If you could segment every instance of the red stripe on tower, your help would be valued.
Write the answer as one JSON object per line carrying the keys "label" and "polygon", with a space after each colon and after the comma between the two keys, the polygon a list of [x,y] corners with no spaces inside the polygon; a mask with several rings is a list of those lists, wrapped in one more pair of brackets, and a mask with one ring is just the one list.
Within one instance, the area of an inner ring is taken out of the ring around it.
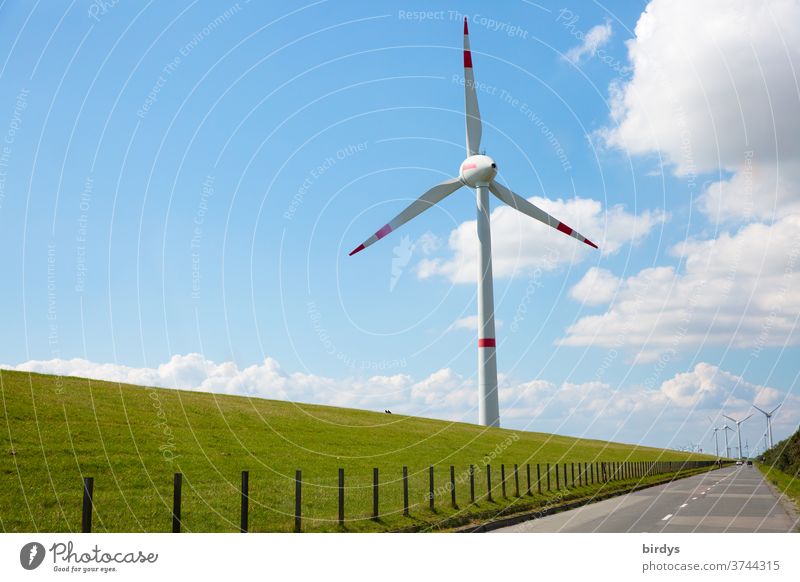
{"label": "red stripe on tower", "polygon": [[479,348],[490,347],[496,347],[496,342],[495,338],[481,338],[478,342],[478,346]]}
{"label": "red stripe on tower", "polygon": [[570,235],[573,233],[573,229],[563,223],[559,223],[558,227],[557,225],[557,230],[564,233],[568,235]]}

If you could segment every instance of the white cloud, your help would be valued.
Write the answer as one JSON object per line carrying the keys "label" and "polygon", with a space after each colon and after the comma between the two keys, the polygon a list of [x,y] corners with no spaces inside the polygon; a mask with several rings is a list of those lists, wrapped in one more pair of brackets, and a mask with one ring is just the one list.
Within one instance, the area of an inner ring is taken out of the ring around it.
{"label": "white cloud", "polygon": [[[500,376],[500,395],[502,424],[547,432],[670,446],[683,446],[687,427],[697,435],[708,435],[708,414],[715,415],[721,410],[735,417],[742,417],[749,413],[751,403],[770,408],[783,404],[774,426],[779,435],[793,432],[795,419],[800,415],[800,398],[769,387],[754,384],[709,364],[699,363],[693,370],[678,374],[656,387],[634,386],[620,389],[602,381],[556,383],[540,379],[522,382]],[[0,365],[1,368],[83,377],[128,383],[378,410],[388,408],[397,413],[471,422],[476,418],[477,391],[473,379],[464,377],[449,368],[440,369],[418,382],[406,374],[378,375],[367,378],[330,378],[303,373],[286,373],[273,358],[265,358],[261,364],[240,368],[233,362],[215,363],[198,354],[174,355],[170,361],[155,368],[137,368],[116,364],[100,364],[81,359],[30,361],[14,366]]]}
{"label": "white cloud", "polygon": [[[578,383],[564,382],[560,384],[539,380],[504,386],[500,392],[502,418],[520,422],[531,422],[532,429],[559,434],[569,434],[632,442],[652,442],[676,448],[686,446],[689,440],[704,441],[705,451],[713,451],[710,416],[720,425],[724,420],[719,416],[721,411],[735,418],[743,418],[753,411],[751,404],[772,408],[782,403],[779,434],[788,435],[796,429],[796,419],[800,413],[800,399],[797,395],[755,384],[708,363],[699,363],[690,371],[678,374],[653,388],[645,386],[613,387],[608,383],[597,381]],[[763,416],[743,425],[744,437],[754,446],[763,433]],[[778,426],[777,415],[774,426]]]}
{"label": "white cloud", "polygon": [[565,53],[564,58],[569,61],[576,64],[584,57],[590,58],[594,57],[598,50],[608,42],[612,34],[612,27],[610,21],[606,21],[605,23],[592,27],[586,34],[583,39],[581,44],[571,49]]}
{"label": "white cloud", "polygon": [[795,394],[782,392],[774,388],[749,382],[742,377],[722,370],[718,367],[707,363],[698,363],[693,370],[676,375],[662,384],[660,391],[669,399],[670,403],[684,410],[688,409],[700,416],[707,415],[714,417],[716,423],[720,425],[727,421],[720,415],[725,414],[734,418],[741,419],[754,412],[755,420],[749,421],[757,426],[758,434],[762,431],[763,416],[752,408],[752,404],[770,410],[781,404],[783,417],[779,422],[777,413],[772,425],[780,424],[781,430],[785,434],[795,430],[797,417],[800,413],[800,398]]}
{"label": "white cloud", "polygon": [[[457,320],[450,325],[447,330],[448,331],[464,330],[477,332],[479,328],[478,315],[471,315]],[[497,319],[495,321],[495,327],[499,329],[503,326],[503,320]]]}
{"label": "white cloud", "polygon": [[718,172],[717,182],[704,189],[699,198],[699,207],[715,220],[763,219],[797,212],[800,205],[800,111],[797,70],[800,59],[800,3],[793,0],[708,0],[701,2],[686,0],[651,0],[635,27],[635,38],[627,42],[633,74],[629,82],[611,87],[612,117],[616,125],[602,133],[607,143],[635,154],[659,153],[693,186],[695,173]]}
{"label": "white cloud", "polygon": [[575,346],[593,345],[617,349],[626,347],[640,361],[654,361],[664,354],[674,354],[683,348],[716,345],[750,348],[756,353],[766,346],[797,345],[800,341],[797,325],[800,311],[800,289],[796,273],[800,259],[800,216],[794,215],[782,219],[771,225],[756,223],[745,226],[733,234],[723,233],[717,239],[688,241],[674,247],[671,252],[682,259],[684,270],[668,267],[649,268],[621,281],[614,303],[603,314],[584,317],[569,328],[560,344]]}
{"label": "white cloud", "polygon": [[589,305],[600,305],[609,303],[618,291],[621,281],[608,270],[596,267],[591,267],[584,276],[570,291],[570,296],[583,303]]}
{"label": "white cloud", "polygon": [[393,403],[402,402],[403,391],[407,392],[411,385],[411,378],[404,374],[374,377],[366,379],[335,379],[299,372],[287,374],[275,359],[267,357],[262,363],[240,368],[233,362],[216,363],[197,353],[184,355],[174,355],[169,361],[154,368],[138,368],[117,364],[99,364],[83,359],[34,360],[17,365],[4,367],[18,370],[93,378],[116,382],[227,394],[233,394],[275,399],[285,399],[306,402],[321,402],[345,406],[375,407],[380,402]]}
{"label": "white cloud", "polygon": [[[505,205],[500,205],[491,214],[493,274],[497,278],[513,277],[526,271],[553,270],[562,265],[579,262],[595,250]],[[591,199],[575,198],[568,200],[533,197],[528,200],[598,244],[603,255],[613,254],[626,244],[635,244],[646,236],[656,226],[663,223],[666,218],[665,212],[646,210],[637,215],[630,214],[621,205],[604,210],[600,202]],[[418,276],[423,279],[435,276],[443,276],[455,283],[474,283],[477,271],[477,244],[476,221],[463,222],[451,232],[448,239],[449,257],[423,259],[417,267]]]}

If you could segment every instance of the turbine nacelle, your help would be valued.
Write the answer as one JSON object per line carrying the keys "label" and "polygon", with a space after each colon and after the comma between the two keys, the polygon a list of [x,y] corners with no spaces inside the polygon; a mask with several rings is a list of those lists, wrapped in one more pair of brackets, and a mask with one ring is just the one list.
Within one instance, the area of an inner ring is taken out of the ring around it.
{"label": "turbine nacelle", "polygon": [[497,166],[495,162],[491,157],[484,155],[472,155],[465,159],[460,168],[460,178],[463,183],[472,188],[476,188],[479,186],[488,186],[496,176],[497,172]]}

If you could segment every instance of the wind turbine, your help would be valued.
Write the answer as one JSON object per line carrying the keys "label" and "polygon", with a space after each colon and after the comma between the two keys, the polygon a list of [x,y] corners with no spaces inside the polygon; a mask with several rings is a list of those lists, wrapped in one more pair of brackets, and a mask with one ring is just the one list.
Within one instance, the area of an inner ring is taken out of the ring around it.
{"label": "wind turbine", "polygon": [[718,436],[717,433],[721,428],[714,426],[713,421],[709,416],[709,421],[710,421],[712,425],[714,438],[715,442],[715,453],[717,458],[719,458]]}
{"label": "wind turbine", "polygon": [[365,249],[464,186],[476,190],[478,247],[478,274],[477,296],[479,325],[478,350],[479,424],[486,426],[499,426],[499,406],[497,389],[496,338],[495,333],[489,204],[489,193],[513,208],[545,224],[594,248],[599,248],[593,242],[496,181],[497,167],[495,160],[479,152],[482,130],[468,34],[467,18],[464,18],[463,45],[467,158],[461,164],[458,177],[449,179],[431,188],[351,252],[351,256]]}
{"label": "wind turbine", "polygon": [[781,405],[781,403],[773,409],[773,410],[769,412],[765,411],[754,405],[752,407],[762,413],[766,416],[767,427],[768,443],[769,448],[772,448],[774,445],[772,433],[771,422],[772,417],[777,410]]}
{"label": "wind turbine", "polygon": [[741,438],[740,425],[748,419],[754,414],[752,413],[743,419],[738,421],[728,416],[723,414],[724,417],[734,422],[737,426],[738,448],[738,454],[741,459],[742,455],[742,451],[743,451],[742,447]]}
{"label": "wind turbine", "polygon": [[734,429],[732,429],[726,424],[724,424],[721,430],[725,431],[724,432],[725,439],[726,457],[727,458],[731,458],[730,454],[730,450],[728,438],[728,431],[732,431]]}

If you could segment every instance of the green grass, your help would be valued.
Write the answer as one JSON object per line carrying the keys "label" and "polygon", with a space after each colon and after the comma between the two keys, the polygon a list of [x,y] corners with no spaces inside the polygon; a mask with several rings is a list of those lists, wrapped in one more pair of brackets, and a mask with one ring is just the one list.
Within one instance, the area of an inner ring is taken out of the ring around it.
{"label": "green grass", "polygon": [[[346,531],[376,531],[453,526],[466,521],[598,494],[598,485],[514,499],[512,464],[519,463],[521,490],[526,490],[525,463],[535,463],[707,460],[709,456],[538,433],[478,427],[474,425],[322,406],[136,386],[0,370],[0,392],[3,424],[0,436],[0,529],[4,531],[76,531],[80,526],[82,476],[94,476],[95,508],[93,531],[169,531],[171,527],[172,475],[183,472],[183,524],[186,531],[237,531],[239,522],[239,484],[241,469],[250,471],[250,522],[252,531],[292,531],[295,469],[303,470],[303,529],[307,531],[341,531],[337,523],[337,470],[344,467],[346,482]],[[450,491],[437,488],[448,480],[450,464],[455,466],[457,479],[463,479],[470,464],[475,464],[477,504],[469,504],[468,482],[456,485],[458,510],[450,507]],[[372,467],[380,468],[380,520],[372,521]],[[408,465],[410,516],[402,516],[402,465]],[[435,511],[428,509],[428,465],[434,465],[437,490]],[[489,458],[492,469],[494,502],[487,501],[484,465]],[[507,500],[501,496],[500,463],[507,465]],[[604,484],[606,491],[631,483]]]}
{"label": "green grass", "polygon": [[758,468],[773,485],[774,485],[795,503],[798,508],[800,508],[800,479],[781,471],[774,467],[761,463],[757,463]]}

